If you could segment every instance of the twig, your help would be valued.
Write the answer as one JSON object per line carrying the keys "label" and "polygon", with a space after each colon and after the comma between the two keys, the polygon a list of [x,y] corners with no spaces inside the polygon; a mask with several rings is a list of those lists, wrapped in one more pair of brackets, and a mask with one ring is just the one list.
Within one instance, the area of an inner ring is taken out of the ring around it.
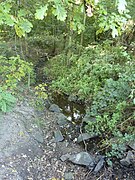
{"label": "twig", "polygon": [[85,176],[86,178],[85,179],[87,180],[88,176],[92,173],[92,170],[90,170]]}
{"label": "twig", "polygon": [[95,180],[98,180],[105,175],[103,174],[105,173],[101,174],[101,176]]}

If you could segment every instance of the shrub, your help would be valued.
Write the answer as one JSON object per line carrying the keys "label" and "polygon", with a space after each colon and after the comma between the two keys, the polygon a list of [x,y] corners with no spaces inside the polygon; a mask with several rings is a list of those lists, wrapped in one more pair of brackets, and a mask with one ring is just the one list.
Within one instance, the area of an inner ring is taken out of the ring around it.
{"label": "shrub", "polygon": [[34,107],[35,107],[39,110],[44,110],[45,106],[45,101],[46,101],[48,97],[47,90],[47,85],[44,83],[40,84],[39,84],[35,87],[35,91],[36,99],[35,97],[33,104],[34,102]]}
{"label": "shrub", "polygon": [[15,57],[11,57],[8,59],[2,56],[0,56],[0,65],[2,68],[0,70],[0,81],[3,88],[6,89],[15,90],[19,84],[19,82],[27,82],[28,84],[29,87],[30,85],[30,79],[32,78],[33,74],[33,69],[32,64],[20,59],[20,57],[19,56]]}
{"label": "shrub", "polygon": [[[130,67],[128,63],[132,62],[132,59],[130,55],[126,52],[124,48],[120,46],[116,47],[114,47],[107,43],[102,44],[104,45],[95,45],[84,48],[86,49],[82,52],[81,56],[76,55],[78,54],[73,54],[71,58],[67,60],[67,58],[66,54],[62,54],[55,57],[50,60],[49,62],[47,74],[54,80],[52,83],[52,89],[58,91],[60,91],[69,95],[73,93],[77,95],[80,99],[91,100],[91,99],[95,93],[99,91],[104,85],[106,82],[106,80],[111,78],[115,80],[119,79],[120,75],[123,74],[126,69]],[[68,65],[67,65],[66,61],[69,61]]]}

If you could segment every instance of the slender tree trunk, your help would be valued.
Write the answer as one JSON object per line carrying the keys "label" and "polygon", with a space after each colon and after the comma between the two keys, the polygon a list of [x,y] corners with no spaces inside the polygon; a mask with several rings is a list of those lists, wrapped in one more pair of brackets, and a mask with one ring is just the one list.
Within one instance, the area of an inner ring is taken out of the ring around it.
{"label": "slender tree trunk", "polygon": [[[86,18],[85,7],[83,7],[83,24],[84,28],[86,24]],[[81,36],[80,45],[83,46],[84,36],[84,30],[81,34]],[[81,53],[81,49],[79,49],[79,56]]]}
{"label": "slender tree trunk", "polygon": [[73,15],[74,11],[73,13],[74,9],[74,4],[70,5],[72,6],[71,9],[71,15],[69,20],[70,22],[69,21],[70,25],[70,29],[68,30],[70,30],[69,34],[69,38],[68,49],[67,60],[67,64],[69,67],[70,63],[70,59],[72,55],[72,49],[71,45],[72,47],[73,37],[73,29],[71,24],[73,21]]}

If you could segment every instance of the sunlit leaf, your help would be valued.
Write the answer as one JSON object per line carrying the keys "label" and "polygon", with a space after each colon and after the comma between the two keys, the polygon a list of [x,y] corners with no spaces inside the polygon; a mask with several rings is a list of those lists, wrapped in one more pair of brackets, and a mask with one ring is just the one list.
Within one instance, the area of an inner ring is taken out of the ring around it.
{"label": "sunlit leaf", "polygon": [[3,9],[5,13],[9,13],[9,11],[10,11],[12,6],[8,3],[5,2],[3,5],[4,9]]}
{"label": "sunlit leaf", "polygon": [[87,16],[90,17],[94,16],[93,15],[92,9],[91,5],[88,5],[87,8],[86,13],[87,11]]}
{"label": "sunlit leaf", "polygon": [[112,36],[114,39],[117,35],[118,37],[118,31],[113,25],[112,32]]}
{"label": "sunlit leaf", "polygon": [[75,4],[81,4],[82,3],[81,0],[75,0]]}
{"label": "sunlit leaf", "polygon": [[7,24],[9,26],[13,26],[14,24],[14,20],[11,15],[7,14],[5,16],[5,24]]}
{"label": "sunlit leaf", "polygon": [[67,12],[65,8],[59,4],[56,4],[54,10],[53,8],[53,13],[57,18],[58,20],[63,21],[65,20],[67,16]]}
{"label": "sunlit leaf", "polygon": [[23,20],[19,23],[24,32],[29,33],[30,32],[32,27],[33,27],[32,23],[25,19]]}
{"label": "sunlit leaf", "polygon": [[36,19],[43,20],[46,15],[47,15],[48,5],[47,3],[45,6],[41,6],[40,8],[36,10],[35,17]]}
{"label": "sunlit leaf", "polygon": [[120,14],[124,12],[126,9],[127,4],[126,0],[118,0],[118,11]]}
{"label": "sunlit leaf", "polygon": [[101,28],[96,31],[96,35],[97,35],[103,32],[104,30],[105,29]]}
{"label": "sunlit leaf", "polygon": [[16,25],[15,24],[15,28],[16,34],[20,37],[25,36],[25,32],[22,30],[20,26]]}
{"label": "sunlit leaf", "polygon": [[18,12],[18,17],[23,17],[27,15],[27,11],[24,9],[20,9]]}

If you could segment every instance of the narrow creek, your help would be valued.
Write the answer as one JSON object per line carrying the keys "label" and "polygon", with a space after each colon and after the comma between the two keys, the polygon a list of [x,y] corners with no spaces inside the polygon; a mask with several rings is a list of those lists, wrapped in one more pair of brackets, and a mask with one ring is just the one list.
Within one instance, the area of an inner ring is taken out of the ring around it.
{"label": "narrow creek", "polygon": [[[67,140],[71,140],[72,141],[76,139],[80,134],[80,133],[85,132],[84,127],[84,123],[82,128],[82,121],[86,113],[86,106],[84,103],[75,101],[69,101],[69,97],[68,95],[60,94],[53,93],[52,98],[52,103],[56,104],[57,105],[61,108],[62,112],[67,118],[69,122],[68,126],[66,129],[62,129],[62,133]],[[36,66],[36,77],[37,81],[36,84],[43,83],[48,83],[47,77],[45,75],[43,71],[44,67],[46,63],[45,61],[38,61],[38,63]],[[90,151],[93,149],[93,151],[96,147],[97,142],[99,142],[99,140],[96,136],[96,138],[94,138],[87,140],[86,144],[84,145],[83,141],[79,144],[85,148],[84,146],[87,144],[87,150]]]}
{"label": "narrow creek", "polygon": [[85,114],[85,105],[81,103],[76,102],[72,102],[68,100],[68,96],[67,95],[63,95],[55,94],[53,97],[53,103],[58,105],[61,108],[62,112],[67,118],[69,122],[69,124],[67,129],[63,129],[62,132],[65,135],[66,139],[71,140],[75,140],[73,139],[77,138],[80,133],[80,128],[82,121],[83,118]]}
{"label": "narrow creek", "polygon": [[[58,105],[62,110],[62,112],[66,117],[67,115],[68,120],[74,123],[79,125],[82,121],[83,116],[84,118],[85,112],[85,104],[76,102],[72,102],[68,100],[68,96],[66,95],[55,94],[57,93],[53,94],[53,103]],[[36,80],[36,84],[43,83],[48,83],[47,77],[45,76],[44,71],[44,67],[46,63],[47,59],[42,60],[42,58],[40,61],[36,61],[38,62],[35,67]]]}

